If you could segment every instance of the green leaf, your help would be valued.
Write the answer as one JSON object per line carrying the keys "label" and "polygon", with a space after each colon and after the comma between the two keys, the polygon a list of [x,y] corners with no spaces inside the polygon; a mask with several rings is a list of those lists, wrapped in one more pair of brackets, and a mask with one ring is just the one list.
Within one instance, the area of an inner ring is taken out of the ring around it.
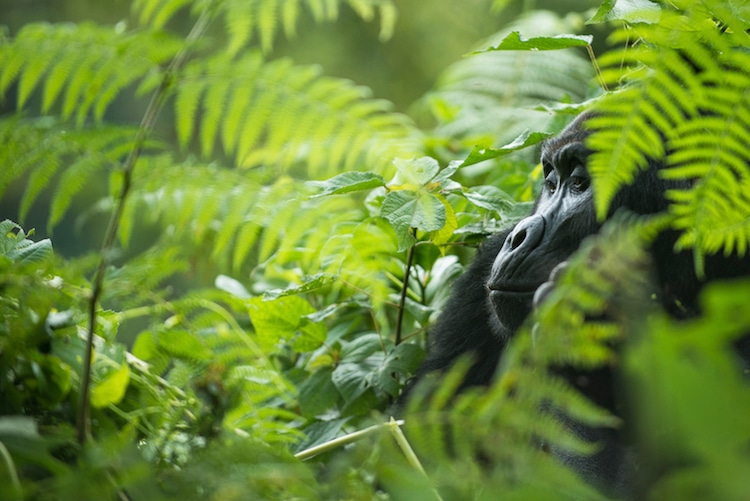
{"label": "green leaf", "polygon": [[233,278],[220,274],[215,278],[215,287],[241,299],[248,299],[252,296],[247,290],[242,283]]}
{"label": "green leaf", "polygon": [[130,376],[129,366],[126,364],[122,364],[119,369],[108,373],[105,378],[94,385],[91,392],[91,405],[95,408],[101,408],[111,404],[116,404],[120,402],[124,395],[128,385]]}
{"label": "green leaf", "polygon": [[389,185],[405,185],[409,187],[416,188],[425,185],[437,175],[440,170],[439,162],[431,157],[422,157],[414,159],[395,159],[393,164],[397,167],[398,175]]}
{"label": "green leaf", "polygon": [[654,2],[649,0],[605,0],[599,7],[595,15],[585,24],[596,24],[614,21],[624,21],[628,23],[656,23],[660,21],[662,9],[661,6]]}
{"label": "green leaf", "polygon": [[307,438],[294,448],[294,452],[299,452],[330,441],[339,436],[344,425],[348,420],[348,418],[325,421],[317,421],[306,427],[304,431]]}
{"label": "green leaf", "polygon": [[498,149],[494,149],[477,146],[474,147],[469,155],[460,166],[463,167],[476,164],[483,161],[506,155],[510,153],[539,143],[551,135],[550,134],[539,132],[531,132],[527,129],[517,137],[510,143]]}
{"label": "green leaf", "polygon": [[[26,235],[19,225],[7,219],[0,223],[0,255],[6,256],[13,261],[22,264],[27,264],[39,262],[47,258],[53,254],[51,242],[48,238],[35,242],[25,238]],[[19,230],[18,235],[14,231]]]}
{"label": "green leaf", "polygon": [[389,352],[380,368],[377,370],[374,382],[376,386],[392,396],[397,396],[400,389],[397,378],[394,378],[394,374],[404,377],[408,376],[414,373],[425,357],[425,350],[416,344],[408,343],[402,343]]}
{"label": "green leaf", "polygon": [[326,286],[334,282],[337,278],[337,276],[329,273],[320,273],[309,277],[305,277],[303,283],[299,285],[295,285],[282,289],[274,289],[263,292],[263,300],[269,300],[276,299],[281,297],[306,293]]}
{"label": "green leaf", "polygon": [[536,51],[557,50],[575,47],[584,47],[590,45],[593,39],[592,35],[574,35],[568,34],[549,37],[536,37],[524,40],[516,30],[505,37],[499,45],[475,53],[505,50],[527,50]]}
{"label": "green leaf", "polygon": [[404,251],[416,241],[415,237],[411,234],[411,227],[428,232],[440,230],[446,224],[446,209],[442,202],[434,195],[423,191],[400,190],[389,192],[384,199],[381,209],[381,216],[388,220],[395,230],[398,238],[398,251]]}
{"label": "green leaf", "polygon": [[512,208],[513,200],[507,195],[503,193],[496,196],[489,196],[467,189],[461,194],[474,205],[481,208],[502,213]]}
{"label": "green leaf", "polygon": [[324,324],[311,322],[303,316],[316,312],[309,302],[299,296],[285,296],[269,301],[259,297],[247,301],[251,320],[256,331],[260,345],[267,351],[273,351],[281,341],[288,344],[296,350],[302,352],[312,351],[322,345],[326,337],[326,329]]}
{"label": "green leaf", "polygon": [[308,417],[313,417],[323,413],[327,410],[335,405],[339,397],[339,393],[332,381],[333,368],[325,367],[317,371],[304,381],[299,387],[299,405],[303,416]]}
{"label": "green leaf", "polygon": [[358,335],[353,341],[343,344],[341,352],[340,359],[345,362],[354,363],[363,361],[375,353],[383,351],[383,339],[376,333]]}
{"label": "green leaf", "polygon": [[440,196],[438,198],[444,206],[446,214],[446,221],[443,227],[436,231],[431,232],[430,239],[436,246],[443,246],[448,242],[458,227],[458,221],[454,210],[450,203],[444,197]]}
{"label": "green leaf", "polygon": [[321,189],[321,193],[312,196],[312,198],[335,194],[342,194],[357,191],[368,190],[383,186],[385,185],[385,180],[378,174],[371,172],[345,172],[327,180],[323,181],[312,181],[305,183],[309,186],[316,188]]}
{"label": "green leaf", "polygon": [[331,377],[333,383],[347,404],[352,403],[364,394],[369,388],[367,381],[367,377],[370,372],[370,368],[363,364],[347,363],[340,363],[334,370]]}
{"label": "green leaf", "polygon": [[459,160],[453,160],[432,179],[433,182],[442,184],[448,182],[453,175],[463,164],[463,162]]}

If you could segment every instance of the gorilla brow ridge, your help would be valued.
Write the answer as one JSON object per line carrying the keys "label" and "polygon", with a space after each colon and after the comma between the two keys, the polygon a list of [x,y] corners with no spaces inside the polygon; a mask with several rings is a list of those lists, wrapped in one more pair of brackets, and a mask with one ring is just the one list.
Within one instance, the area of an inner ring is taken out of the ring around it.
{"label": "gorilla brow ridge", "polygon": [[581,127],[581,123],[594,115],[590,112],[585,112],[580,115],[563,130],[561,134],[547,139],[542,144],[542,160],[548,160],[551,153],[557,151],[570,144],[578,142],[583,143],[590,132]]}

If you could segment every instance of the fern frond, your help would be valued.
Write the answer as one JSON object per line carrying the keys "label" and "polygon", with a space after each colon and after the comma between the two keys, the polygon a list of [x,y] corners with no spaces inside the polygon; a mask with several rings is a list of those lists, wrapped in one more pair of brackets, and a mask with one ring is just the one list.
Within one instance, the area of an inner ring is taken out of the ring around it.
{"label": "fern frond", "polygon": [[[650,161],[665,161],[667,168],[660,173],[665,179],[691,180],[691,188],[667,193],[672,202],[669,210],[675,216],[673,227],[683,232],[677,243],[679,248],[695,248],[698,256],[719,252],[744,254],[750,244],[750,201],[746,189],[750,175],[750,154],[747,149],[750,133],[749,58],[742,48],[744,34],[724,32],[684,15],[678,19],[686,27],[684,31],[667,29],[660,25],[639,28],[639,33],[650,45],[646,48],[626,48],[602,59],[605,78],[626,84],[624,88],[605,97],[597,107],[600,114],[588,122],[595,131],[588,144],[594,151],[589,160],[589,168],[593,175],[597,216],[603,218],[613,197],[622,184],[631,183],[638,171],[647,167]],[[633,33],[623,29],[614,38],[623,39]]]}
{"label": "fern frond", "polygon": [[39,23],[24,26],[13,40],[0,46],[0,96],[4,96],[13,82],[18,81],[17,108],[25,108],[35,90],[43,83],[41,112],[46,113],[58,102],[65,120],[74,116],[80,125],[90,114],[97,120],[101,120],[107,107],[124,88],[137,81],[172,57],[180,47],[179,42],[162,34],[148,32],[125,33],[113,28],[106,28],[91,24],[69,25],[54,25]]}
{"label": "fern frond", "polygon": [[[289,39],[295,35],[297,22],[302,14],[302,5],[306,6],[316,22],[335,21],[339,16],[339,7],[345,0],[224,0],[212,4],[203,0],[136,0],[133,4],[132,9],[140,24],[160,29],[181,9],[190,5],[193,12],[200,12],[213,8],[218,16],[222,16],[228,37],[227,52],[232,57],[236,55],[251,42],[256,34],[263,53],[269,53],[280,28]],[[346,2],[359,17],[366,21],[371,21],[376,10],[380,13],[380,39],[385,41],[391,37],[396,19],[396,8],[393,0],[346,0]]]}
{"label": "fern frond", "polygon": [[62,169],[62,175],[52,191],[52,206],[48,225],[50,229],[56,225],[69,207],[74,196],[99,173],[117,166],[131,149],[136,133],[135,128],[121,127],[99,127],[88,129],[70,129],[62,126],[49,119],[29,120],[12,119],[0,122],[0,162],[4,167],[0,172],[0,196],[4,193],[9,184],[24,174],[30,172],[20,203],[20,218],[24,219],[40,194],[49,187],[56,174]]}
{"label": "fern frond", "polygon": [[191,3],[203,4],[202,7],[207,8],[206,2],[193,2],[190,0],[134,0],[131,7],[133,12],[137,17],[141,24],[147,24],[157,29],[161,29],[180,9]]}
{"label": "fern frond", "polygon": [[210,156],[216,141],[243,166],[273,165],[285,168],[301,161],[308,164],[312,178],[330,176],[343,170],[365,167],[383,169],[395,156],[413,156],[419,149],[416,130],[406,117],[390,112],[390,103],[369,98],[369,90],[355,85],[348,81],[320,76],[320,68],[310,66],[298,67],[285,60],[266,63],[260,54],[254,53],[235,61],[225,57],[213,59],[204,63],[196,62],[185,69],[185,85],[178,85],[176,103],[178,135],[183,146],[188,143],[196,126],[196,107],[201,113],[200,141],[202,153]]}
{"label": "fern frond", "polygon": [[[549,113],[534,110],[541,102],[582,101],[593,73],[591,66],[582,53],[571,50],[558,51],[496,51],[477,54],[454,63],[441,75],[435,88],[418,103],[421,108],[428,110],[438,124],[434,133],[440,138],[454,142],[458,138],[468,150],[478,143],[497,146],[507,144],[526,129],[538,131],[547,129],[550,119]],[[526,36],[545,36],[573,30],[566,22],[550,12],[536,12],[501,30],[484,43],[483,47],[497,45],[510,31],[519,31]]]}

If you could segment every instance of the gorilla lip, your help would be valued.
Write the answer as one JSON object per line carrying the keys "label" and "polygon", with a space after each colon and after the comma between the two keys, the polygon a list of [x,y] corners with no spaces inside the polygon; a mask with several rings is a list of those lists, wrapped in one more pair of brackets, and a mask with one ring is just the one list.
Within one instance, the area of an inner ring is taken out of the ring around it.
{"label": "gorilla lip", "polygon": [[516,284],[504,283],[498,284],[488,283],[486,287],[490,295],[505,294],[533,294],[541,284]]}

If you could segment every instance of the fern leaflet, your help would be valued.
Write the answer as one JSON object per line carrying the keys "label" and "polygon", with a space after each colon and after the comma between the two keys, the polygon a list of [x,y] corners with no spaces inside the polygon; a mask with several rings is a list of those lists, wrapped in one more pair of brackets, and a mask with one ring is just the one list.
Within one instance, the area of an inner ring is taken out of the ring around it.
{"label": "fern leaflet", "polygon": [[272,165],[288,167],[302,160],[309,166],[312,177],[330,176],[342,170],[366,167],[382,169],[396,156],[408,156],[416,154],[419,148],[416,130],[405,116],[389,112],[390,102],[369,99],[369,89],[356,86],[349,81],[321,76],[319,68],[311,66],[298,67],[285,60],[265,62],[259,52],[234,60],[224,57],[193,63],[186,68],[184,85],[177,87],[176,106],[178,138],[184,147],[191,140],[196,126],[196,115],[201,111],[200,138],[201,150],[205,156],[211,155],[217,138],[227,153],[233,155],[240,166]]}
{"label": "fern leaflet", "polygon": [[42,98],[42,113],[49,113],[55,104],[59,102],[62,117],[66,120],[75,116],[77,123],[82,124],[91,114],[98,121],[102,119],[107,107],[122,90],[145,76],[173,57],[180,45],[179,41],[164,34],[152,32],[128,33],[91,24],[69,25],[55,25],[40,23],[24,26],[13,40],[0,46],[0,96],[4,96],[13,82],[18,81],[17,105],[20,110],[25,107],[37,87],[43,83]]}

